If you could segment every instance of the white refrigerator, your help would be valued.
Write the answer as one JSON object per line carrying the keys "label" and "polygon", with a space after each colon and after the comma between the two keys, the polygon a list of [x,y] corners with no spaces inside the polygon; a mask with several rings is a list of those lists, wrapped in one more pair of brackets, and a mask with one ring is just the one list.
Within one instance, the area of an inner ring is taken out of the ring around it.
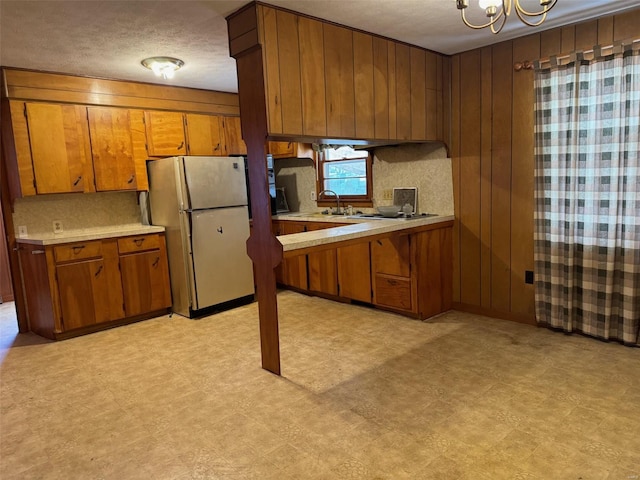
{"label": "white refrigerator", "polygon": [[252,263],[246,252],[246,242],[250,234],[244,161],[243,157],[216,157],[182,156],[147,161],[149,181],[149,200],[151,224],[165,226],[174,312],[187,317],[195,316],[204,309],[235,300],[253,300],[254,288]]}

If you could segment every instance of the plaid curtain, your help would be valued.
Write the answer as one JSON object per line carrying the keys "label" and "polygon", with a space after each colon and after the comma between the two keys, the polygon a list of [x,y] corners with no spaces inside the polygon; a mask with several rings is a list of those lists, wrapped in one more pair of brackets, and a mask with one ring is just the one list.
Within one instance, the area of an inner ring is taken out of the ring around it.
{"label": "plaid curtain", "polygon": [[537,322],[569,332],[577,331],[603,339],[620,341],[633,345],[640,345],[640,196],[639,146],[640,126],[640,52],[627,47],[626,52],[589,61],[581,60],[565,65],[536,71],[535,81],[536,97],[535,198],[535,303]]}

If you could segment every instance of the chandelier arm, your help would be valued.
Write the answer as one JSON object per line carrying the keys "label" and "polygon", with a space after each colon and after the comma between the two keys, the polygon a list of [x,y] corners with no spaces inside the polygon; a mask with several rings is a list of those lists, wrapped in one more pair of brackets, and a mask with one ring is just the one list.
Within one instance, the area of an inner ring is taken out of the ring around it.
{"label": "chandelier arm", "polygon": [[472,24],[467,20],[463,8],[461,11],[461,17],[465,25],[470,28],[475,29],[481,29],[492,26],[503,16],[502,26],[506,20],[506,16],[504,14],[504,10],[501,10],[497,15],[493,17],[493,19],[485,24],[481,25],[476,25]]}
{"label": "chandelier arm", "polygon": [[516,13],[520,20],[528,26],[535,27],[540,25],[544,22],[546,18],[547,12],[544,12],[540,14],[541,16],[540,20],[536,22],[530,22],[527,18],[522,15],[520,11],[516,10]]}
{"label": "chandelier arm", "polygon": [[[557,0],[552,0],[551,4],[543,7],[543,10],[536,12],[530,12],[523,8],[520,4],[520,0],[514,0],[514,5],[516,12],[521,20],[523,19],[522,15],[529,17],[536,17],[541,15],[545,15],[557,4]],[[535,26],[530,24],[529,24],[531,26]]]}
{"label": "chandelier arm", "polygon": [[499,27],[496,29],[493,23],[490,27],[492,33],[494,34],[498,34],[503,28],[505,24],[507,19],[507,15],[504,15],[501,23]]}

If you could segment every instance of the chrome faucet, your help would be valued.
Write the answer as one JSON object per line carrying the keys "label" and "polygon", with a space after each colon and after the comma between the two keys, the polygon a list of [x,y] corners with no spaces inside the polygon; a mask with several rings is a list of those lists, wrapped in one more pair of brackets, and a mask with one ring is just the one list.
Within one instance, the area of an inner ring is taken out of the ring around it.
{"label": "chrome faucet", "polygon": [[337,205],[335,213],[336,215],[340,215],[341,214],[340,207],[340,200],[339,195],[335,192],[331,190],[323,190],[317,195],[318,201],[323,193],[329,193],[333,194],[336,198]]}

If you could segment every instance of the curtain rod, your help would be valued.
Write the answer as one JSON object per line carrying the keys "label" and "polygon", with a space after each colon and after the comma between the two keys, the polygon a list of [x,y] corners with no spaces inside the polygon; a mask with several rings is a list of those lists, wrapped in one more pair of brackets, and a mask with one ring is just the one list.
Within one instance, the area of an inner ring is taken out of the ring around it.
{"label": "curtain rod", "polygon": [[[590,59],[600,58],[600,57],[613,54],[622,53],[627,48],[631,48],[635,49],[640,48],[640,38],[636,39],[617,41],[612,44],[603,46],[597,45],[591,49],[585,50],[575,50],[568,54],[562,55],[554,55],[536,60],[526,60],[514,63],[514,71],[527,70],[532,70],[536,68],[541,68],[552,67],[583,59],[586,55]],[[562,62],[568,59],[568,62]]]}

